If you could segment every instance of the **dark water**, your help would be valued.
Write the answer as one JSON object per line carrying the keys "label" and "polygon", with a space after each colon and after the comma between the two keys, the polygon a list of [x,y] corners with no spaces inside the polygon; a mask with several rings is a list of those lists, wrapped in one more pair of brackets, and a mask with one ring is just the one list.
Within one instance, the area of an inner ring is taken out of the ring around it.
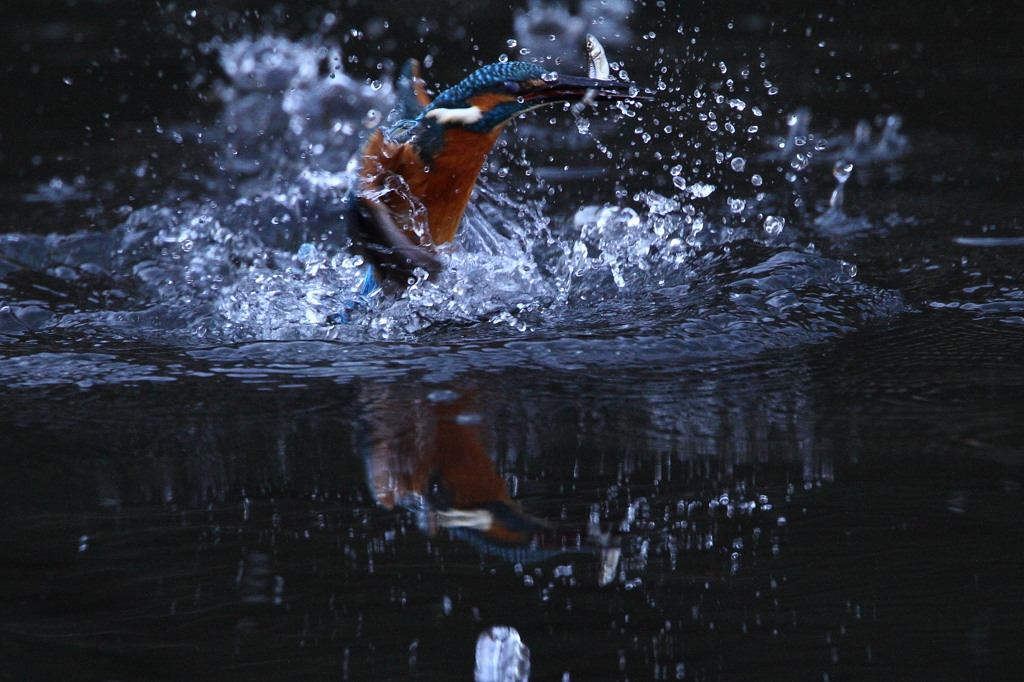
{"label": "dark water", "polygon": [[[6,111],[0,128],[0,514],[0,680],[472,679],[477,635],[494,625],[515,627],[530,652],[531,679],[565,679],[1015,679],[1024,629],[1024,253],[1021,121],[1012,104],[1024,78],[1020,11],[968,6],[828,4],[813,14],[757,4],[686,8],[579,3],[547,14],[484,3],[435,7],[214,6],[83,4],[16,11],[4,18]],[[362,270],[348,258],[339,200],[370,109],[391,106],[390,72],[406,57],[433,55],[428,82],[451,85],[473,65],[525,48],[578,61],[582,17],[600,19],[607,51],[656,102],[588,114],[583,125],[558,110],[522,119],[494,152],[444,276],[356,311],[348,326],[326,321],[358,288]],[[432,529],[446,510],[382,505],[377,473],[413,467],[436,449],[483,460],[528,514],[566,532],[554,547],[500,545],[469,529]],[[610,535],[623,556],[608,585],[587,522]]]}

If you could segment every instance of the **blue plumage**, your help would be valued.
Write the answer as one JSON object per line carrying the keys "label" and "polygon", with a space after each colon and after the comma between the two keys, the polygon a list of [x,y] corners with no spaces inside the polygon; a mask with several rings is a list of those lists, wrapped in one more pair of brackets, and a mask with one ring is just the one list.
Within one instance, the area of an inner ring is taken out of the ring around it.
{"label": "blue plumage", "polygon": [[516,90],[509,91],[506,87],[506,83],[516,83],[532,80],[541,80],[549,71],[535,64],[509,61],[487,65],[475,71],[458,84],[446,90],[437,97],[428,109],[441,108],[458,108],[470,106],[468,100],[472,96],[490,92],[515,94]]}
{"label": "blue plumage", "polygon": [[[364,256],[382,278],[386,277],[405,287],[419,268],[435,276],[442,266],[433,249],[454,239],[479,173],[503,126],[519,114],[542,106],[588,100],[634,100],[630,83],[561,75],[529,62],[502,62],[481,67],[431,101],[414,60],[404,68],[397,84],[396,122],[371,134],[364,146],[359,161],[359,182],[352,190],[353,223],[351,232],[354,251]],[[341,310],[339,319],[348,316]]]}
{"label": "blue plumage", "polygon": [[[535,64],[520,62],[506,62],[487,65],[479,69],[456,85],[440,94],[427,110],[439,108],[465,108],[471,106],[470,99],[475,96],[491,93],[514,95],[518,94],[521,82],[542,80],[550,71]],[[483,118],[476,123],[464,127],[467,131],[484,133],[513,117],[518,113],[534,106],[524,100],[513,100],[499,104],[484,113]]]}

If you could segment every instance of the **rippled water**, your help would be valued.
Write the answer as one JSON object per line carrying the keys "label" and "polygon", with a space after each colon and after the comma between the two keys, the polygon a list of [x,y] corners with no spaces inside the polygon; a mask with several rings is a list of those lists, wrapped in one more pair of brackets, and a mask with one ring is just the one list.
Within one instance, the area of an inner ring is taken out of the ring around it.
{"label": "rippled water", "polygon": [[[578,679],[873,679],[1000,678],[1014,658],[1022,620],[1021,474],[1024,343],[1018,127],[990,136],[943,116],[938,93],[915,59],[945,70],[941,51],[877,39],[849,12],[810,19],[760,13],[695,20],[662,8],[587,2],[466,16],[465,23],[431,15],[415,26],[355,11],[193,15],[171,6],[126,21],[166,27],[152,45],[87,37],[106,61],[77,71],[69,43],[19,18],[27,60],[11,62],[30,79],[40,40],[66,51],[67,64],[45,61],[41,75],[68,89],[162,59],[179,70],[156,90],[190,93],[167,113],[91,119],[85,139],[8,153],[0,252],[0,553],[0,651],[9,679],[470,679]],[[352,308],[347,325],[333,322],[361,288],[364,266],[346,250],[349,162],[369,128],[387,117],[395,97],[385,60],[432,54],[431,78],[451,85],[474,59],[545,59],[556,68],[579,71],[587,26],[599,26],[611,60],[655,100],[573,116],[554,110],[532,114],[510,127],[491,156],[455,244],[442,250],[443,274]],[[556,539],[512,548],[455,523],[431,493],[384,495],[381,472],[404,481],[423,460],[461,451],[460,467],[483,466]],[[830,28],[837,19],[862,35],[871,57]],[[979,73],[993,73],[994,61],[964,52]],[[610,546],[622,555],[609,577],[602,575]],[[896,87],[884,79],[893,67],[911,70]],[[818,71],[790,71],[803,53]],[[76,14],[65,25],[92,37]]]}

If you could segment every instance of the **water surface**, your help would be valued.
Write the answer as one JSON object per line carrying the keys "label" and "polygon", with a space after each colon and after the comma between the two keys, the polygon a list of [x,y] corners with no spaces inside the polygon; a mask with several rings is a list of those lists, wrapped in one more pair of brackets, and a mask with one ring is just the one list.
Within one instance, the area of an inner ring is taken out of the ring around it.
{"label": "water surface", "polygon": [[[733,16],[674,16],[674,10],[582,3],[572,10],[493,11],[404,23],[363,10],[300,9],[259,14],[124,9],[119,27],[79,9],[57,24],[26,12],[8,28],[23,52],[10,62],[18,111],[41,110],[21,141],[6,120],[0,269],[1,653],[7,679],[471,679],[477,635],[492,625],[513,626],[529,649],[532,679],[998,679],[1009,675],[1021,634],[1024,362],[1019,123],[998,104],[1019,81],[1020,54],[972,49],[978,27],[967,14],[926,19],[954,31],[949,43],[918,41],[920,28],[898,21],[882,36],[869,19],[839,6],[816,18],[752,9]],[[589,113],[580,122],[560,110],[529,116],[509,129],[487,167],[443,276],[354,310],[349,325],[330,321],[359,288],[363,268],[345,249],[346,166],[370,124],[391,109],[393,60],[434,55],[430,83],[453,84],[477,58],[569,56],[589,12],[605,17],[609,54],[655,102]],[[599,557],[568,536],[554,553],[500,547],[466,530],[424,532],[424,512],[378,505],[370,476],[381,452],[418,457],[450,418],[472,435],[525,513],[561,528],[585,528],[592,519],[623,548],[614,580],[602,586]]]}

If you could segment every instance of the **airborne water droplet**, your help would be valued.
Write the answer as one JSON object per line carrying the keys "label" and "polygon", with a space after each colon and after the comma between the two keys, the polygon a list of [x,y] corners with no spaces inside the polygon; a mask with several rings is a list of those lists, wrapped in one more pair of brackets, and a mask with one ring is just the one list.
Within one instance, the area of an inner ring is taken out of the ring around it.
{"label": "airborne water droplet", "polygon": [[833,168],[833,174],[839,183],[845,183],[849,178],[853,170],[853,164],[844,160],[841,160],[836,162]]}
{"label": "airborne water droplet", "polygon": [[776,236],[782,232],[785,225],[785,218],[774,216],[769,216],[765,220],[764,227],[765,232],[772,236]]}

